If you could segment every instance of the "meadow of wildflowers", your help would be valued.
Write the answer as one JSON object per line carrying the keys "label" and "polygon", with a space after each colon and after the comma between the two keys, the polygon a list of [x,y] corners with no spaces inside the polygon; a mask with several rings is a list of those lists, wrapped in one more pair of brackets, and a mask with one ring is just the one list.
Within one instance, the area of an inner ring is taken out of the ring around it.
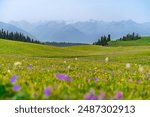
{"label": "meadow of wildflowers", "polygon": [[[58,100],[58,99],[65,100],[113,100],[139,99],[150,99],[150,47],[148,46],[143,47],[143,46],[137,48],[135,47],[115,47],[109,48],[109,47],[87,46],[76,46],[72,47],[61,48],[65,50],[64,56],[54,56],[55,52],[48,53],[47,57],[38,55],[38,52],[33,54],[38,56],[30,56],[18,55],[18,56],[11,54],[0,54],[0,99],[10,99],[15,100],[24,99],[39,100],[43,99]],[[81,52],[86,54],[81,56],[80,50],[82,50]],[[70,51],[66,54],[67,49]],[[74,54],[75,52],[74,56],[69,56]],[[73,53],[68,53],[71,51]]]}

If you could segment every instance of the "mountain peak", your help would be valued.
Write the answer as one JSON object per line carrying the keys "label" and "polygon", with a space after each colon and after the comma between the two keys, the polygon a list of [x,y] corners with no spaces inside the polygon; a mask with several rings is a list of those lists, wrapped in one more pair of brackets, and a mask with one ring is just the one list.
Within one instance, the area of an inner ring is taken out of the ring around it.
{"label": "mountain peak", "polygon": [[90,20],[88,21],[73,22],[68,23],[64,21],[62,22],[54,21],[40,22],[35,26],[34,24],[36,23],[31,24],[28,26],[23,23],[13,24],[16,26],[28,32],[28,31],[35,36],[41,41],[58,41],[65,42],[63,41],[76,42],[82,42],[80,41],[87,43],[91,43],[95,41],[101,36],[111,34],[112,39],[117,39],[129,33],[135,32],[142,36],[146,35],[150,35],[150,25],[137,23],[135,21],[131,20],[114,21],[110,22],[100,21],[94,20]]}

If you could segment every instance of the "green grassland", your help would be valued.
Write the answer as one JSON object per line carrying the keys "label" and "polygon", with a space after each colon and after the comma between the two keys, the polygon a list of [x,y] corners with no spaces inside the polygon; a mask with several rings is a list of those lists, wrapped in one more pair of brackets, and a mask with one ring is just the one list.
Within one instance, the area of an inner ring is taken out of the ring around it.
{"label": "green grassland", "polygon": [[109,42],[109,45],[112,46],[147,46],[145,45],[150,46],[150,37],[143,37],[143,38],[138,40],[124,41],[113,41]]}
{"label": "green grassland", "polygon": [[[118,41],[110,42],[108,47],[97,46],[93,45],[85,45],[65,47],[59,47],[36,44],[20,42],[4,40],[0,40],[0,99],[70,99],[85,99],[85,96],[87,93],[95,96],[99,99],[118,99],[115,94],[119,91],[122,95],[119,99],[150,99],[150,37],[145,37],[140,40],[134,41]],[[58,74],[64,74],[68,76],[73,80],[70,81],[62,81],[55,76]],[[44,88],[50,88],[50,92],[49,96],[45,97],[44,92]],[[9,82],[14,74],[18,79],[13,83]],[[17,85],[21,86],[19,90],[15,91],[12,88]],[[19,61],[19,66],[14,64]],[[101,95],[102,91],[105,96]],[[27,67],[30,65],[30,68]]]}

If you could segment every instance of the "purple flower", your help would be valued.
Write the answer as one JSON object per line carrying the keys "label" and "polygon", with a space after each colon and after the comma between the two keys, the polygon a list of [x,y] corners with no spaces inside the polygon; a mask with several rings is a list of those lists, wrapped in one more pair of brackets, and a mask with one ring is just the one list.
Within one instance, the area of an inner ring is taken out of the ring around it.
{"label": "purple flower", "polygon": [[51,93],[51,89],[48,87],[44,89],[44,95],[45,97],[49,97]]}
{"label": "purple flower", "polygon": [[116,92],[116,99],[121,99],[123,97],[123,93],[121,92]]}
{"label": "purple flower", "polygon": [[32,68],[32,65],[28,65],[27,68],[30,69]]}
{"label": "purple flower", "polygon": [[101,91],[100,94],[100,99],[105,99],[106,97],[105,93]]}
{"label": "purple flower", "polygon": [[94,79],[90,77],[89,79],[88,77],[88,81],[93,81],[93,80],[97,82],[99,80],[96,76]]}
{"label": "purple flower", "polygon": [[13,88],[14,91],[19,91],[21,87],[19,85],[15,85]]}
{"label": "purple flower", "polygon": [[10,81],[11,83],[15,83],[17,80],[17,76],[15,75],[11,77]]}
{"label": "purple flower", "polygon": [[141,82],[141,80],[137,80],[137,83],[140,84]]}
{"label": "purple flower", "polygon": [[84,99],[89,100],[92,98],[92,94],[88,93],[86,95],[85,93]]}
{"label": "purple flower", "polygon": [[98,78],[94,78],[95,82],[96,81],[100,80]]}
{"label": "purple flower", "polygon": [[91,89],[90,92],[86,93],[84,97],[84,99],[89,100],[98,100],[98,96],[95,95],[95,90],[93,89]]}
{"label": "purple flower", "polygon": [[90,93],[86,93],[84,97],[85,100],[97,100],[98,98],[98,97]]}
{"label": "purple flower", "polygon": [[92,95],[91,100],[98,100],[98,97],[97,96],[93,96]]}
{"label": "purple flower", "polygon": [[61,80],[66,81],[71,81],[72,80],[69,76],[62,74],[56,74],[56,77]]}

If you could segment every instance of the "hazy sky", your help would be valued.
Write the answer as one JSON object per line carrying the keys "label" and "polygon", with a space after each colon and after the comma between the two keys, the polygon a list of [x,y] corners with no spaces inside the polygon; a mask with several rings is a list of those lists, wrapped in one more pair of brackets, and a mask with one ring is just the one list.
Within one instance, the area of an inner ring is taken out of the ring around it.
{"label": "hazy sky", "polygon": [[25,20],[32,22],[42,21],[49,20],[58,20],[77,21],[81,21],[93,19],[97,20],[112,21],[129,20],[129,19],[133,20],[137,22],[150,22],[150,0],[0,0],[0,21],[2,21],[6,22],[14,20],[14,21]]}

